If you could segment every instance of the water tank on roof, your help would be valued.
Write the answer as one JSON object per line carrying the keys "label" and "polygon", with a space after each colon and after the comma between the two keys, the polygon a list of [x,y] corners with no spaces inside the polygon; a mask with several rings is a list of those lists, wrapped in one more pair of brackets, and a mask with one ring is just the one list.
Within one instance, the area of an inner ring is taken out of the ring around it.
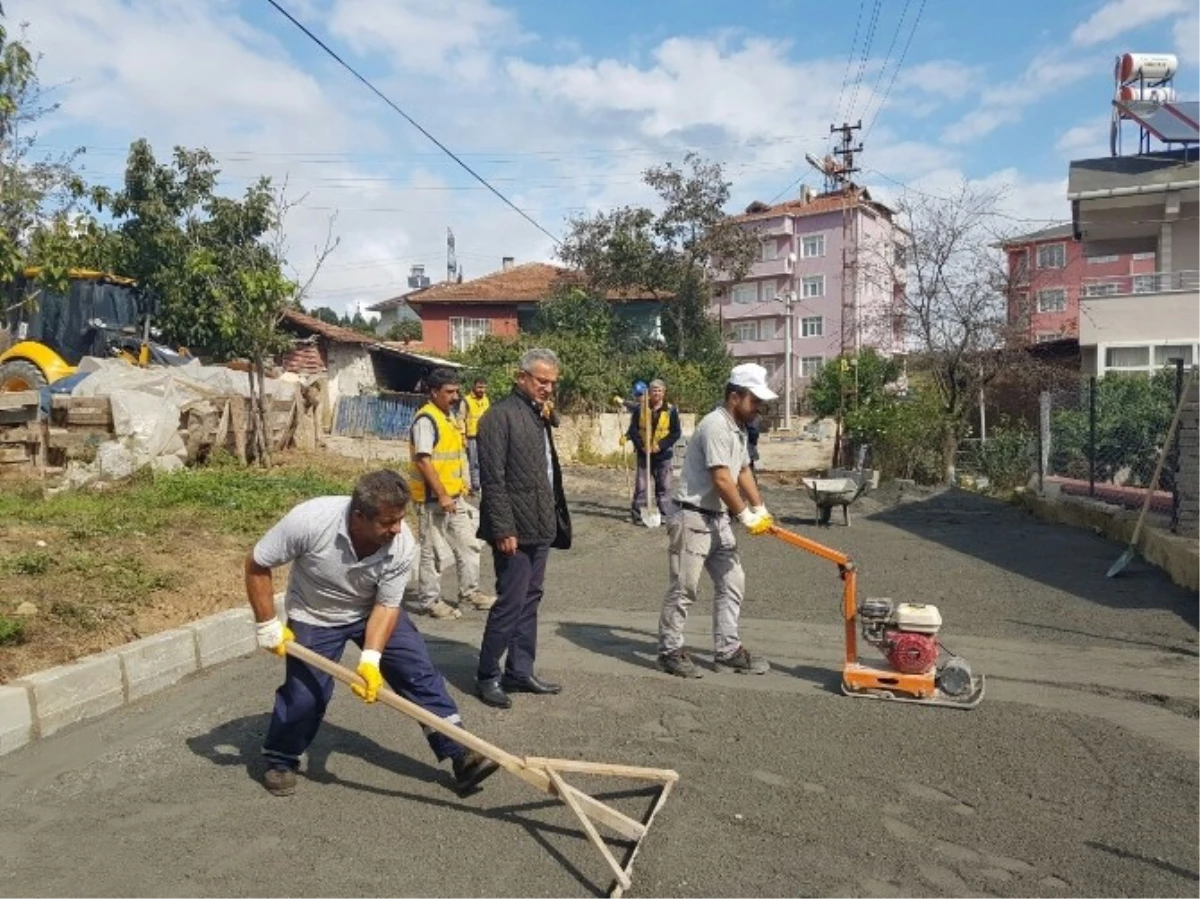
{"label": "water tank on roof", "polygon": [[1143,79],[1150,82],[1161,82],[1173,78],[1178,68],[1178,60],[1174,54],[1125,53],[1118,58],[1116,66],[1116,80],[1121,84]]}
{"label": "water tank on roof", "polygon": [[1176,99],[1176,93],[1174,89],[1169,87],[1139,87],[1131,85],[1126,85],[1119,88],[1117,96],[1117,100],[1123,103],[1139,102],[1143,103],[1160,104],[1172,102]]}

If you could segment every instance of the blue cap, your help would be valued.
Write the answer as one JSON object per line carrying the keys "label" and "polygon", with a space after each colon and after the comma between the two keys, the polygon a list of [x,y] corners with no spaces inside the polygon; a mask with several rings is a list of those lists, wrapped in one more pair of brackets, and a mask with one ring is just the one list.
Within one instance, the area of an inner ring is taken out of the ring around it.
{"label": "blue cap", "polygon": [[647,390],[647,384],[643,381],[637,381],[634,386],[634,395],[641,397]]}

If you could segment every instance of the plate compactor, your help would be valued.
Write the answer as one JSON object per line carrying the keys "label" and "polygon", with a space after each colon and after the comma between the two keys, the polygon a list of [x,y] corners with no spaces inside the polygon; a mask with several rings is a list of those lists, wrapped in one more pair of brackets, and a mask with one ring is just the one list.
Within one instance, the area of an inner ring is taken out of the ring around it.
{"label": "plate compactor", "polygon": [[[951,653],[938,640],[942,617],[935,605],[914,603],[896,603],[889,599],[866,599],[859,605],[856,594],[856,567],[849,556],[778,526],[772,526],[769,533],[785,542],[836,564],[843,583],[843,613],[845,629],[845,653],[842,675],[842,692],[849,696],[969,709],[979,705],[984,693],[984,676],[973,674],[965,660]],[[890,667],[879,668],[859,662],[856,643],[860,632],[863,639],[882,653]]]}

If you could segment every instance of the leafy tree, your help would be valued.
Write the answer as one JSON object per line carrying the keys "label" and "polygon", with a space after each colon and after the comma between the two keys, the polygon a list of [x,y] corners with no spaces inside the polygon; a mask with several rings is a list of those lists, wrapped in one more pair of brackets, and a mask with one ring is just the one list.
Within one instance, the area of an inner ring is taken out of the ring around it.
{"label": "leafy tree", "polygon": [[29,265],[40,265],[42,270],[35,280],[55,289],[65,288],[67,268],[79,250],[75,242],[81,237],[94,238],[95,224],[78,212],[78,205],[85,192],[85,184],[75,169],[81,149],[54,156],[36,155],[37,121],[56,110],[59,104],[49,102],[43,90],[37,72],[40,55],[32,51],[24,37],[11,40],[3,23],[3,10],[0,6],[0,281],[9,281]]}
{"label": "leafy tree", "polygon": [[385,338],[390,341],[407,342],[418,342],[422,340],[423,334],[423,326],[420,320],[407,319],[398,322],[390,327]]}
{"label": "leafy tree", "polygon": [[322,306],[312,310],[309,314],[313,317],[328,324],[334,325],[338,325],[340,321],[338,314],[332,309],[328,307]]}
{"label": "leafy tree", "polygon": [[842,409],[843,401],[848,411],[894,401],[887,387],[896,383],[901,375],[901,367],[895,359],[882,356],[873,348],[867,347],[857,356],[839,356],[824,366],[811,382],[805,398],[813,412],[820,418],[832,417]]}
{"label": "leafy tree", "polygon": [[160,326],[168,337],[221,359],[246,358],[251,362],[250,382],[255,456],[263,465],[271,464],[266,424],[265,361],[289,343],[278,327],[286,308],[296,307],[325,259],[338,243],[329,235],[306,284],[285,276],[284,220],[292,205],[262,177],[235,199],[217,194],[219,170],[208,151],[176,147],[171,164],[159,163],[145,139],[131,144],[122,190],[95,189],[92,198],[98,209],[109,212],[113,223],[102,249],[109,268],[136,280],[161,298]]}
{"label": "leafy tree", "polygon": [[590,288],[602,294],[611,291],[648,293],[665,297],[663,329],[669,356],[680,362],[694,362],[713,374],[727,368],[729,360],[719,328],[708,312],[711,301],[711,275],[718,266],[735,280],[745,274],[758,250],[758,239],[731,222],[724,211],[731,191],[721,166],[689,153],[683,169],[671,164],[646,169],[642,180],[659,195],[663,206],[658,214],[645,207],[624,207],[587,218],[572,218],[559,253],[564,262],[582,271]]}

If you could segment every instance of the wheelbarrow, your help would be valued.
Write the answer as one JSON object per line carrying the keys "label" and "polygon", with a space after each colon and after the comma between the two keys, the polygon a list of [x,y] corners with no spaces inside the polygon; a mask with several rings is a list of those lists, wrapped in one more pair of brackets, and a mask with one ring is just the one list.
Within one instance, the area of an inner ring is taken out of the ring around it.
{"label": "wheelbarrow", "polygon": [[849,506],[870,488],[867,480],[860,481],[853,478],[806,478],[802,481],[818,510],[817,525],[830,527],[833,508],[838,506],[842,507],[844,524],[850,527]]}

